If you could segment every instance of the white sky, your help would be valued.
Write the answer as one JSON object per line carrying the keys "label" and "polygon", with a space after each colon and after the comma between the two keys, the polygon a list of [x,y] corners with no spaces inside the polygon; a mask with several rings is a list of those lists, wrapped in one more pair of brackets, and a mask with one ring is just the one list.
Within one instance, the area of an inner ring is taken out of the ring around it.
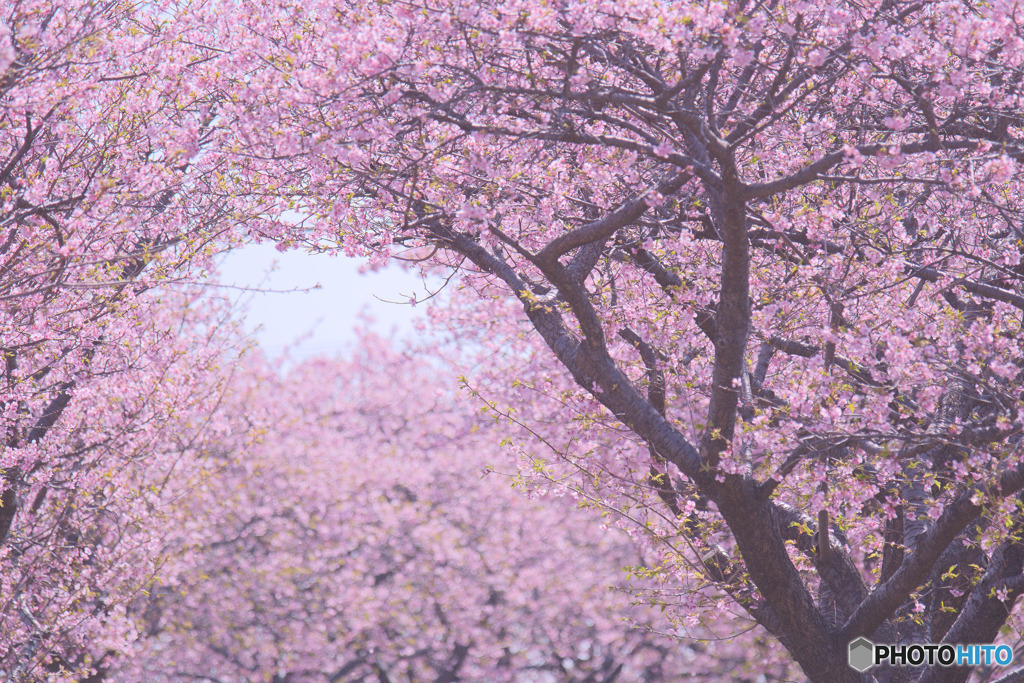
{"label": "white sky", "polygon": [[[247,304],[246,326],[269,356],[275,358],[287,349],[294,361],[314,355],[336,355],[344,352],[355,342],[354,327],[367,325],[367,321],[359,319],[361,312],[373,318],[371,329],[385,336],[407,337],[413,334],[413,321],[423,314],[425,306],[412,306],[407,303],[414,293],[419,301],[426,298],[428,290],[419,275],[395,265],[378,272],[360,273],[360,261],[343,257],[294,251],[280,252],[271,244],[245,246],[231,252],[221,260],[219,281],[223,284],[251,289],[255,291],[225,291],[229,296]],[[311,291],[288,291],[317,287]]]}

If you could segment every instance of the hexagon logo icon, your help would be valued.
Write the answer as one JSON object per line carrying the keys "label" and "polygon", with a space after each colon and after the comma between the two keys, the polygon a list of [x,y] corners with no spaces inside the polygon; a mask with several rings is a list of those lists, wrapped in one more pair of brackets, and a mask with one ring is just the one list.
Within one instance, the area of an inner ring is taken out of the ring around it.
{"label": "hexagon logo icon", "polygon": [[862,673],[874,665],[874,643],[863,637],[860,637],[849,643],[848,656],[848,662],[850,667]]}

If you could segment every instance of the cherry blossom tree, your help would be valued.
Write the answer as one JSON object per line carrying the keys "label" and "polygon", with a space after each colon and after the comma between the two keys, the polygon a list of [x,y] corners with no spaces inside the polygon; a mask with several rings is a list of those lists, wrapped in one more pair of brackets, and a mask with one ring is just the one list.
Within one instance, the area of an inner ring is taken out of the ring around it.
{"label": "cherry blossom tree", "polygon": [[125,3],[17,1],[4,4],[0,18],[0,398],[3,438],[0,442],[0,669],[10,681],[95,673],[135,635],[124,606],[159,570],[161,497],[166,476],[191,477],[189,450],[208,431],[226,439],[209,421],[239,342],[227,321],[230,311],[181,283],[205,267],[214,237],[224,238],[235,223],[223,217],[228,206],[212,195],[189,192],[190,185],[215,170],[196,157],[211,118],[180,75],[192,56],[183,48],[169,53],[169,36],[160,26],[174,15]]}
{"label": "cherry blossom tree", "polygon": [[216,413],[225,396],[239,339],[232,324],[210,315],[218,310],[208,296],[188,296],[164,295],[164,310],[150,310],[133,328],[116,326],[119,342],[102,345],[92,356],[89,372],[43,440],[18,448],[23,464],[20,495],[25,502],[18,510],[1,553],[4,580],[0,586],[0,667],[11,680],[75,679],[102,674],[127,648],[137,635],[137,621],[126,608],[165,569],[168,519],[176,520],[179,500],[210,466],[198,457],[209,450],[211,440],[219,446],[247,443],[249,426],[241,417]]}
{"label": "cherry blossom tree", "polygon": [[[460,271],[473,302],[447,314],[493,336],[505,370],[477,390],[491,406],[549,441],[552,460],[582,474],[572,486],[641,523],[679,588],[716,597],[680,601],[681,610],[710,620],[724,600],[778,640],[811,681],[861,681],[846,661],[847,642],[862,635],[880,642],[990,642],[1008,627],[1024,582],[1020,506],[1021,310],[1021,123],[1022,8],[1015,2],[613,2],[441,1],[434,3],[206,3],[192,42],[207,50],[195,73],[217,85],[221,158],[233,165],[232,190],[240,197],[280,196],[280,213],[266,213],[265,235],[289,243],[385,257],[397,251]],[[966,680],[969,669],[934,667],[872,670],[876,680]],[[298,227],[278,218],[290,207],[306,217]]]}
{"label": "cherry blossom tree", "polygon": [[[207,457],[223,464],[223,475],[207,479],[179,506],[174,538],[182,560],[133,611],[143,618],[143,635],[114,678],[118,680],[287,680],[549,681],[677,680],[698,670],[691,662],[700,654],[655,631],[671,625],[655,611],[631,606],[631,596],[610,589],[624,579],[621,568],[641,563],[635,546],[623,533],[603,528],[596,516],[575,510],[570,499],[522,496],[498,470],[509,458],[474,407],[454,400],[454,382],[444,389],[443,373],[420,362],[416,354],[397,354],[384,340],[368,336],[350,361],[310,360],[281,379],[255,361],[234,379],[234,395],[223,407],[271,425],[259,445],[240,452],[220,447]],[[759,673],[786,673],[785,662],[775,672],[744,656],[718,665],[711,679],[753,680]],[[728,651],[723,642],[703,646]]]}
{"label": "cherry blossom tree", "polygon": [[175,268],[204,253],[215,215],[197,208],[205,200],[181,192],[202,134],[203,112],[181,105],[190,99],[186,86],[170,77],[173,71],[154,72],[165,48],[149,18],[116,3],[53,3],[30,1],[7,3],[0,25],[0,84],[3,94],[0,122],[2,205],[0,292],[4,306],[3,327],[5,434],[0,545],[5,541],[18,510],[26,462],[31,469],[33,457],[25,448],[41,443],[80,389],[100,346],[117,342],[122,331],[110,328],[114,320],[141,320],[139,296],[154,283],[166,281]]}

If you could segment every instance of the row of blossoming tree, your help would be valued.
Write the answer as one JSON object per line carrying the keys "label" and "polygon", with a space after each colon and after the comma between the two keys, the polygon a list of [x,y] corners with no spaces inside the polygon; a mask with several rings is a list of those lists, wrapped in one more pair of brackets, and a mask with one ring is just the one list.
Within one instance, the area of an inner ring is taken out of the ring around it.
{"label": "row of blossoming tree", "polygon": [[[216,452],[223,471],[191,490],[169,543],[186,555],[134,609],[143,622],[140,637],[115,672],[115,680],[248,680],[585,681],[711,679],[755,680],[764,668],[744,653],[774,654],[772,644],[753,633],[735,644],[707,629],[701,641],[682,646],[664,633],[673,627],[660,613],[632,604],[637,597],[614,589],[625,580],[621,569],[643,564],[638,546],[561,499],[527,498],[510,486],[508,475],[487,471],[501,461],[487,418],[451,400],[456,387],[411,354],[391,351],[383,340],[366,339],[350,362],[309,360],[282,378],[257,363],[241,376],[230,412],[266,421],[270,430],[241,456],[228,445]],[[783,677],[792,666],[782,660],[768,667],[768,674]],[[725,636],[736,635],[737,623],[718,629]]]}
{"label": "row of blossoming tree", "polygon": [[[3,50],[3,246],[5,397],[4,504],[0,518],[4,558],[26,578],[2,583],[7,610],[26,632],[8,651],[13,662],[47,649],[62,626],[43,626],[37,615],[60,581],[34,578],[48,563],[23,559],[65,533],[62,520],[100,509],[133,488],[106,475],[132,476],[175,448],[115,447],[115,438],[170,424],[123,404],[109,421],[84,406],[131,401],[120,384],[139,367],[165,376],[151,357],[175,348],[159,324],[153,285],[191,276],[218,245],[246,237],[382,260],[394,254],[459,274],[458,287],[435,312],[437,322],[462,340],[467,389],[500,423],[531,484],[562,489],[616,516],[651,563],[644,584],[686,637],[704,638],[725,610],[764,634],[812,681],[965,681],[969,667],[877,668],[862,676],[846,665],[846,643],[862,635],[879,642],[1017,642],[1014,607],[1023,588],[1021,429],[1024,245],[1020,193],[1024,8],[1016,2],[615,2],[226,2],[200,0],[154,6],[18,2],[7,11]],[[458,638],[445,654],[390,645],[388,662],[368,631],[336,669],[386,679],[390,670],[456,676],[473,646]],[[387,506],[366,518],[363,530],[430,527],[419,492],[394,487],[446,469],[417,470],[427,445],[397,449],[377,486]],[[239,532],[202,556],[215,569],[237,548],[270,558],[293,552],[249,532],[270,522],[238,519]],[[298,489],[323,466],[312,444],[283,481]],[[361,550],[309,528],[326,553],[374,554],[372,540]],[[309,598],[328,583],[303,578],[298,570],[279,589]],[[152,616],[202,610],[153,592]],[[276,657],[265,643],[259,653],[224,655],[243,667]],[[187,379],[208,388],[225,385],[199,363]],[[95,613],[111,612],[115,604],[97,587],[87,591]],[[66,543],[87,554],[104,545],[95,534]],[[32,533],[27,526],[44,509],[53,534]],[[302,530],[313,516],[267,511]],[[441,626],[449,609],[423,585]],[[261,605],[278,594],[249,592],[240,601]],[[153,625],[153,637],[170,649],[174,638]],[[255,484],[238,505],[265,495]],[[130,515],[106,514],[114,530]],[[245,464],[214,468],[238,477]],[[207,319],[194,334],[221,329]]]}

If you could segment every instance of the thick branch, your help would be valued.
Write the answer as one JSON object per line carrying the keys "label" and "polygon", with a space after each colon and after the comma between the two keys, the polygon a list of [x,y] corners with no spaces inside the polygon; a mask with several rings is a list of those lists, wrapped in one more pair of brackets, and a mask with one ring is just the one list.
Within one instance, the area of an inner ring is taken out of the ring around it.
{"label": "thick branch", "polygon": [[[806,165],[792,174],[768,182],[746,185],[744,199],[760,199],[785,192],[818,180],[821,175],[843,161],[848,154],[843,150],[836,150],[825,155],[817,160]],[[960,150],[974,148],[978,141],[970,140],[961,140],[942,142],[933,140],[923,142],[904,144],[898,149],[901,155],[948,150]],[[857,152],[864,156],[873,156],[884,150],[888,149],[891,145],[877,144],[856,146]]]}
{"label": "thick branch", "polygon": [[701,456],[708,470],[716,470],[720,454],[732,443],[739,395],[738,384],[743,369],[750,319],[749,290],[749,247],[746,231],[746,207],[739,198],[739,187],[733,182],[727,185],[721,196],[721,218],[723,222],[719,230],[723,238],[720,298],[716,313],[715,355],[707,423],[701,445]]}
{"label": "thick branch", "polygon": [[861,682],[861,677],[846,664],[846,641],[841,639],[816,606],[801,577],[789,557],[781,530],[785,521],[785,513],[757,493],[754,481],[733,483],[715,502],[733,533],[751,578],[778,619],[780,630],[787,635],[787,646],[810,680],[825,683]]}
{"label": "thick branch", "polygon": [[[834,534],[829,533],[829,540],[827,557],[817,549],[815,542],[820,536],[816,523],[811,517],[784,503],[776,502],[774,505],[781,533],[785,539],[795,541],[799,549],[811,560],[822,579],[827,582],[845,615],[851,614],[867,595],[868,588],[856,566],[843,545]],[[810,529],[811,534],[803,533],[802,528]]]}
{"label": "thick branch", "polygon": [[[993,641],[1008,618],[1013,606],[1024,589],[1021,572],[1024,567],[1024,546],[1011,540],[995,553],[983,578],[971,592],[969,598],[942,642],[955,644],[968,643],[989,643]],[[932,667],[919,681],[930,683],[961,683],[966,680],[970,672],[970,667],[953,667],[946,669]],[[995,593],[1000,587],[1006,591],[1005,602]]]}
{"label": "thick branch", "polygon": [[[69,403],[75,385],[75,381],[66,381],[59,386],[58,393],[44,409],[26,438],[26,443],[30,444],[39,442],[57,422]],[[17,490],[22,475],[18,469],[6,473],[4,478],[6,487],[0,499],[0,547],[6,542],[15,516],[18,509]]]}
{"label": "thick branch", "polygon": [[610,357],[603,345],[603,333],[593,329],[593,310],[585,291],[569,279],[564,268],[559,265],[547,268],[545,274],[564,296],[589,336],[585,345],[568,329],[556,307],[535,301],[527,285],[506,262],[498,258],[481,246],[472,236],[455,232],[435,221],[431,227],[432,232],[483,270],[499,277],[521,301],[532,324],[579,386],[590,392],[619,419],[652,445],[667,460],[671,461],[689,478],[703,488],[711,485],[712,480],[701,467],[698,452],[658,411],[637,389]]}
{"label": "thick branch", "polygon": [[874,589],[861,604],[843,627],[842,634],[848,641],[860,636],[870,636],[908,597],[924,580],[943,551],[982,511],[982,507],[973,501],[989,496],[994,501],[1016,493],[1024,486],[1024,464],[1005,471],[999,478],[998,494],[994,491],[986,491],[979,484],[962,492],[947,506],[931,528],[919,536],[916,551],[906,556],[900,566],[890,579]]}
{"label": "thick branch", "polygon": [[605,216],[557,237],[545,246],[536,256],[538,261],[552,263],[573,249],[592,243],[605,241],[620,229],[634,223],[645,213],[649,206],[648,197],[654,190],[665,196],[671,196],[693,177],[686,172],[675,174],[654,188],[650,188]]}

